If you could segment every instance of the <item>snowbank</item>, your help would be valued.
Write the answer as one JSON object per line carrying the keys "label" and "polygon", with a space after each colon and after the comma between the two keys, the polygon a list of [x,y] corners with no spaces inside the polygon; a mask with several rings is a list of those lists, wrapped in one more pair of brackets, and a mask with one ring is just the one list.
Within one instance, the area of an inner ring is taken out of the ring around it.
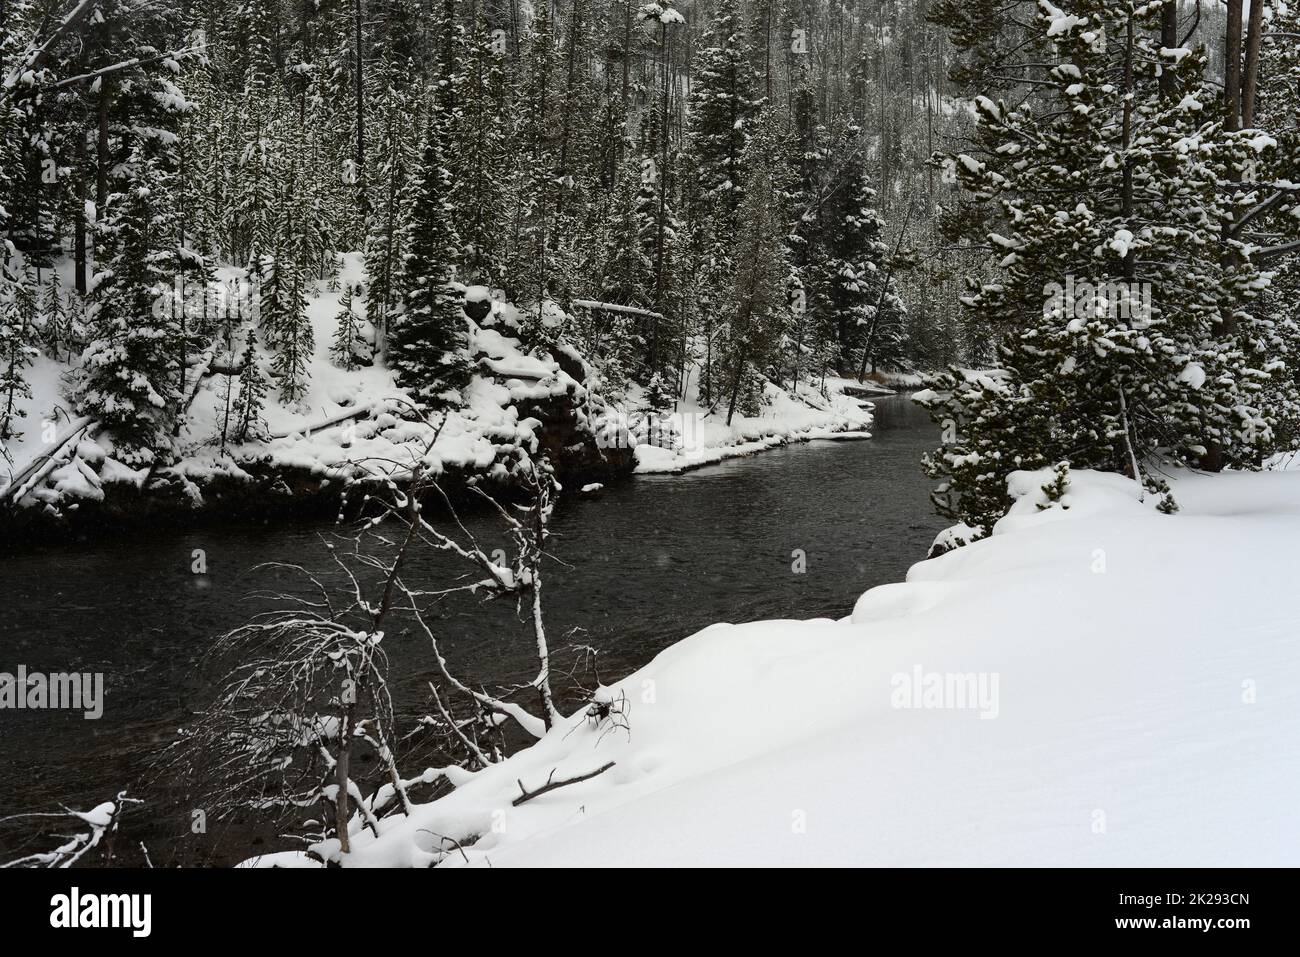
{"label": "snowbank", "polygon": [[[457,838],[465,852],[446,855],[444,865],[1142,865],[1165,866],[1290,865],[1300,864],[1300,743],[1300,603],[1291,556],[1300,534],[1300,475],[1286,472],[1179,477],[1173,485],[1183,511],[1163,516],[1124,477],[1076,472],[1063,502],[1041,509],[1046,472],[1012,478],[1020,499],[988,539],[912,567],[906,582],[868,590],[847,619],[714,625],[665,651],[648,665],[602,693],[625,709],[628,733],[597,726],[581,714],[501,765],[466,777],[451,794],[386,823],[379,839],[356,833],[353,865],[427,865],[438,834]],[[514,806],[521,788],[589,773],[612,761],[608,772]]]}
{"label": "snowbank", "polygon": [[724,409],[710,410],[699,403],[694,387],[688,387],[686,399],[680,402],[676,411],[661,416],[664,432],[672,436],[671,441],[661,444],[640,444],[636,446],[636,473],[682,472],[731,458],[753,454],[792,442],[819,439],[870,439],[871,406],[845,394],[837,381],[827,381],[827,395],[802,385],[796,395],[769,382],[766,387],[764,404],[758,415],[748,416],[737,413],[728,426]]}
{"label": "snowbank", "polygon": [[[425,452],[433,433],[425,424],[408,421],[409,397],[381,362],[345,371],[331,360],[330,351],[339,310],[338,295],[318,280],[306,306],[315,342],[303,398],[290,406],[276,400],[274,384],[266,400],[262,436],[242,444],[220,442],[223,426],[229,423],[227,387],[237,389],[225,375],[192,376],[192,399],[175,442],[175,461],[153,473],[129,470],[114,458],[112,440],[92,423],[77,443],[59,447],[56,438],[76,422],[68,413],[67,385],[76,362],[58,363],[42,357],[31,371],[32,398],[25,401],[19,435],[5,447],[0,463],[0,498],[40,454],[57,449],[56,461],[33,480],[13,485],[14,496],[22,506],[43,508],[55,515],[76,509],[81,502],[103,502],[110,486],[126,482],[139,488],[146,477],[157,478],[156,487],[181,487],[192,505],[203,505],[203,490],[215,479],[251,480],[254,469],[262,475],[291,471],[325,480],[344,474],[360,461],[373,470],[408,468],[418,459],[433,472],[452,470],[503,479],[517,462],[517,450],[537,451],[546,425],[532,413],[563,408],[593,444],[591,429],[608,410],[594,373],[581,382],[564,369],[591,371],[577,355],[564,364],[555,356],[530,354],[515,336],[519,312],[499,296],[471,326],[468,347],[477,364],[462,407],[449,412],[432,449]],[[360,254],[343,255],[340,281],[356,286],[365,276]],[[226,267],[219,271],[222,281],[241,279],[243,270]],[[243,343],[240,336],[233,356],[221,356],[225,365],[236,362]],[[476,286],[469,294],[480,302],[486,291]],[[363,322],[363,335],[373,340],[374,330]]]}
{"label": "snowbank", "polygon": [[[111,439],[91,423],[79,445],[61,446],[53,439],[72,422],[65,394],[77,360],[61,364],[42,357],[31,371],[32,397],[24,403],[21,432],[0,457],[0,499],[9,485],[20,505],[45,509],[51,515],[66,515],[84,502],[103,502],[119,482],[182,491],[184,507],[204,505],[204,490],[288,472],[329,482],[363,461],[372,469],[407,468],[420,456],[426,469],[507,479],[520,451],[556,446],[594,468],[578,469],[585,479],[623,473],[633,460],[640,472],[677,472],[799,440],[867,438],[871,407],[843,392],[848,380],[829,380],[825,394],[805,385],[796,394],[769,383],[759,415],[737,415],[727,425],[724,414],[701,407],[692,381],[676,411],[658,418],[653,441],[645,442],[645,391],[633,384],[625,395],[608,395],[598,373],[570,346],[561,342],[554,354],[524,348],[517,337],[520,315],[502,294],[476,285],[465,290],[480,321],[471,323],[468,347],[477,364],[462,407],[449,412],[432,450],[424,451],[432,433],[426,426],[406,421],[409,398],[381,362],[345,371],[330,356],[340,309],[339,294],[317,279],[306,305],[315,340],[302,398],[289,406],[276,400],[274,383],[265,403],[263,436],[242,444],[220,442],[230,423],[228,406],[238,385],[224,375],[191,375],[191,401],[176,439],[173,462],[152,472],[136,473],[115,460]],[[355,288],[365,280],[361,254],[342,254],[337,282]],[[35,456],[57,450],[55,466],[26,481]],[[233,355],[213,355],[219,367],[237,365],[244,340],[237,335]],[[217,272],[221,282],[240,283],[244,270],[225,266]],[[374,342],[375,329],[362,321],[361,338]],[[571,422],[556,423],[554,414],[561,405]],[[548,423],[536,417],[544,407],[552,417]],[[261,355],[264,373],[269,367],[269,355]],[[617,441],[601,443],[600,434]]]}

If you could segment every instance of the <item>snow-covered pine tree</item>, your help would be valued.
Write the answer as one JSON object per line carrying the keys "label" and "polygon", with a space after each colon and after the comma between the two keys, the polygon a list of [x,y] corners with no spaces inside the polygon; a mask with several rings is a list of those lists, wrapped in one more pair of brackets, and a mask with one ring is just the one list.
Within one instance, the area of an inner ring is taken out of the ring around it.
{"label": "snow-covered pine tree", "polygon": [[645,409],[651,413],[661,413],[671,410],[675,402],[675,396],[661,373],[655,373],[651,377],[645,391]]}
{"label": "snow-covered pine tree", "polygon": [[286,316],[289,310],[289,301],[287,282],[291,266],[282,252],[272,243],[272,248],[257,254],[250,264],[249,279],[259,296],[258,315],[258,324],[264,339],[271,348],[277,347],[287,322]]}
{"label": "snow-covered pine tree", "polygon": [[330,355],[337,366],[350,371],[357,368],[368,360],[368,347],[362,335],[361,318],[353,307],[353,287],[347,283],[339,300],[340,309],[336,317],[336,330],[331,346]]}
{"label": "snow-covered pine tree", "polygon": [[[976,285],[963,303],[1000,336],[997,372],[978,376],[954,369],[939,378],[924,402],[952,439],[929,458],[930,473],[942,480],[935,499],[942,511],[985,534],[1007,508],[1006,474],[1068,461],[1072,467],[1124,471],[1163,491],[1144,465],[1158,454],[1190,464],[1202,463],[1210,446],[1218,448],[1223,464],[1253,467],[1283,443],[1298,404],[1287,356],[1295,354],[1293,333],[1256,318],[1247,307],[1266,282],[1225,228],[1233,219],[1231,183],[1236,173],[1275,148],[1268,137],[1225,132],[1216,107],[1217,91],[1205,78],[1205,50],[1163,53],[1158,42],[1160,5],[1110,0],[1073,0],[1040,6],[1029,28],[1056,65],[1047,70],[1033,97],[1016,105],[977,96],[977,150],[948,159],[965,186],[992,207],[992,228],[978,237],[996,249],[996,278]],[[1164,70],[1175,73],[1179,98],[1161,96],[1159,80]]]}
{"label": "snow-covered pine tree", "polygon": [[284,105],[276,71],[273,37],[275,4],[264,0],[243,0],[235,17],[246,40],[241,51],[243,87],[239,103],[228,117],[242,147],[232,168],[228,194],[232,200],[225,214],[232,255],[237,261],[254,260],[271,251],[272,237],[277,230],[275,193],[279,174],[278,161],[282,153],[280,140],[284,123]]}
{"label": "snow-covered pine tree", "polygon": [[817,201],[816,228],[811,238],[812,256],[810,284],[814,289],[814,306],[834,333],[837,365],[846,372],[897,365],[901,358],[906,312],[896,286],[896,278],[889,264],[891,249],[884,239],[884,223],[874,205],[875,193],[860,154],[865,145],[860,127],[849,121],[839,135],[826,163],[824,191]]}
{"label": "snow-covered pine tree", "polygon": [[117,168],[115,184],[96,226],[98,256],[87,319],[88,341],[82,356],[75,401],[80,412],[96,417],[111,433],[118,460],[133,464],[150,463],[166,445],[165,437],[176,402],[176,378],[171,373],[174,348],[174,321],[161,296],[171,285],[176,269],[176,230],[168,205],[162,162],[154,155],[153,144],[143,143],[135,147],[127,161]]}
{"label": "snow-covered pine tree", "polygon": [[451,159],[453,224],[461,243],[464,281],[489,285],[501,285],[504,280],[503,227],[507,220],[507,173],[511,151],[509,143],[509,101],[503,51],[499,50],[485,22],[480,19],[466,40],[465,63],[459,89],[458,108],[453,125],[454,150]]}
{"label": "snow-covered pine tree", "polygon": [[[1259,102],[1255,119],[1256,125],[1278,141],[1278,154],[1300,158],[1300,1],[1286,0],[1270,4],[1270,16],[1262,37],[1259,73],[1260,77]],[[1295,329],[1300,326],[1300,245],[1289,254],[1267,266],[1273,273],[1271,284],[1260,299],[1261,312],[1277,323]],[[1254,207],[1246,207],[1243,216],[1262,201],[1274,203],[1274,212],[1260,221],[1262,229],[1288,239],[1288,224],[1300,224],[1300,214],[1293,209],[1300,200],[1300,189],[1295,184],[1298,178],[1280,169],[1280,175],[1270,176],[1267,171],[1257,179],[1271,186],[1274,192],[1266,197],[1248,197],[1256,200]],[[1290,184],[1293,190],[1289,198],[1276,188],[1280,184]]]}
{"label": "snow-covered pine tree", "polygon": [[303,267],[286,257],[277,264],[277,274],[281,276],[283,292],[283,311],[279,321],[275,345],[276,353],[272,363],[272,375],[277,379],[280,401],[292,405],[298,403],[306,393],[310,377],[310,367],[315,345],[313,328],[307,313],[307,280]]}
{"label": "snow-covered pine tree", "polygon": [[35,272],[30,261],[25,261],[13,287],[16,312],[18,319],[27,330],[30,337],[37,337],[42,324],[42,317],[39,300],[39,288]]}
{"label": "snow-covered pine tree", "polygon": [[246,332],[245,348],[242,355],[239,389],[232,410],[233,429],[231,434],[236,443],[259,440],[265,436],[265,424],[263,418],[265,398],[268,388],[266,377],[261,370],[255,330],[250,326]]}
{"label": "snow-covered pine tree", "polygon": [[25,370],[31,366],[36,349],[35,345],[36,331],[29,318],[30,309],[22,303],[22,285],[25,279],[12,275],[8,261],[0,264],[0,443],[13,438],[17,429],[17,421],[25,415],[21,407],[22,400],[31,397],[31,389],[25,377]]}
{"label": "snow-covered pine tree", "polygon": [[719,0],[707,36],[708,45],[698,52],[690,104],[691,138],[703,191],[716,202],[717,232],[724,236],[734,224],[745,182],[744,155],[751,127],[759,112],[760,100],[743,30],[738,24],[735,0]]}
{"label": "snow-covered pine tree", "polygon": [[44,317],[43,336],[45,346],[53,358],[58,359],[62,351],[69,348],[68,310],[62,291],[62,284],[58,269],[50,269],[50,276],[42,291],[40,309]]}
{"label": "snow-covered pine tree", "polygon": [[726,399],[728,424],[738,410],[745,414],[756,414],[763,390],[764,375],[773,365],[789,322],[790,303],[788,297],[791,272],[786,244],[788,225],[786,207],[790,184],[788,167],[774,113],[765,111],[756,122],[743,158],[748,178],[739,214],[739,229],[730,252],[736,271],[723,314],[726,325],[720,341],[719,365],[722,372],[722,394]]}
{"label": "snow-covered pine tree", "polygon": [[[706,34],[705,47],[697,52],[689,106],[689,142],[698,193],[698,213],[695,224],[700,248],[699,264],[703,296],[698,308],[703,312],[709,351],[728,310],[728,287],[736,274],[731,257],[747,175],[745,164],[746,150],[759,108],[759,98],[747,43],[734,0],[719,0]],[[706,391],[714,390],[714,363],[709,355]],[[727,393],[731,386],[724,384],[720,391]]]}
{"label": "snow-covered pine tree", "polygon": [[[671,175],[671,157],[666,148],[666,135],[659,111],[652,111],[647,115],[642,132],[642,168],[636,202],[638,229],[637,244],[650,267],[646,281],[649,307],[665,318],[653,320],[647,332],[646,366],[651,376],[661,372],[681,333],[676,321],[677,307],[673,294],[675,286],[675,259],[680,228],[670,197],[673,186]],[[679,13],[669,8],[663,15]]]}
{"label": "snow-covered pine tree", "polygon": [[[652,159],[629,151],[618,167],[616,180],[610,191],[606,217],[605,247],[600,275],[602,296],[606,302],[649,309],[648,291],[652,288],[652,261],[642,240],[643,232],[652,224],[642,216],[645,204],[642,193],[642,177],[654,175]],[[651,167],[645,166],[649,158]]]}
{"label": "snow-covered pine tree", "polygon": [[450,190],[449,174],[443,160],[447,120],[435,106],[423,144],[422,157],[415,183],[403,277],[407,289],[404,308],[390,339],[388,361],[399,383],[422,403],[434,408],[457,404],[471,371],[465,349],[465,321],[459,298],[453,286],[457,243],[452,230],[448,198]]}
{"label": "snow-covered pine tree", "polygon": [[526,334],[529,339],[545,338],[541,327],[545,302],[552,296],[559,267],[555,231],[557,206],[562,185],[555,181],[558,157],[553,130],[560,124],[556,90],[561,88],[550,4],[542,4],[536,11],[523,60],[517,72],[514,97],[516,116],[513,132],[516,146],[509,190],[511,208],[507,257],[506,292],[529,313]]}
{"label": "snow-covered pine tree", "polygon": [[377,105],[382,122],[377,124],[383,137],[371,154],[377,157],[374,171],[367,175],[367,182],[373,185],[364,255],[368,280],[366,317],[375,330],[381,353],[387,352],[390,330],[396,321],[402,299],[402,266],[408,229],[411,158],[408,132],[411,125],[409,100],[397,87],[393,76],[386,74],[383,78],[384,92]]}

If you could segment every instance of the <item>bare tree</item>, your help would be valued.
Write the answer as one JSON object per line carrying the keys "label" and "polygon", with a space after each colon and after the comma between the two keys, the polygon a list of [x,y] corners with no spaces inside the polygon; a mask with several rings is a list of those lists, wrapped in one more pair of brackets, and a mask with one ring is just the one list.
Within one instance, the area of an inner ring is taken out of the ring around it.
{"label": "bare tree", "polygon": [[[264,566],[289,571],[309,585],[304,594],[279,591],[265,595],[277,606],[219,638],[209,658],[228,669],[213,704],[199,714],[165,764],[187,776],[208,813],[226,817],[240,810],[302,817],[312,806],[324,809],[321,821],[299,821],[310,856],[331,865],[352,851],[352,836],[366,827],[378,835],[380,815],[411,812],[410,788],[453,777],[455,768],[474,770],[501,760],[507,752],[502,725],[515,726],[530,739],[543,737],[561,718],[552,684],[552,659],[543,610],[543,563],[557,484],[547,462],[520,453],[514,468],[528,499],[522,504],[503,503],[475,484],[471,490],[502,522],[513,549],[488,554],[462,520],[428,464],[442,426],[414,405],[403,405],[406,416],[427,426],[428,440],[405,459],[369,459],[353,463],[348,477],[350,497],[361,491],[365,506],[358,531],[324,543],[339,586],[327,586],[324,575],[293,563]],[[430,609],[457,594],[488,598],[515,597],[516,614],[530,625],[537,673],[528,683],[493,693],[456,675],[444,655]],[[435,713],[424,717],[416,730],[450,742],[451,766],[430,767],[408,780],[399,773],[393,707],[382,640],[399,622],[427,639],[439,679],[429,686]],[[412,554],[423,547],[463,558],[471,573],[452,581],[416,582],[404,577]],[[376,756],[382,781],[357,781],[354,758],[360,748]],[[448,518],[443,529],[428,517],[427,503],[439,504]],[[514,699],[527,691],[536,699],[535,712]]]}

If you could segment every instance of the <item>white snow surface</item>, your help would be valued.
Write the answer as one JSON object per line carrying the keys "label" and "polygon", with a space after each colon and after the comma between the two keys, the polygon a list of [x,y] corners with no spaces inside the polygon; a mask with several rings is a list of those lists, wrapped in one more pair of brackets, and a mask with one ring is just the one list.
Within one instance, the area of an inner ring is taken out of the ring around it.
{"label": "white snow surface", "polygon": [[866,439],[872,419],[871,404],[843,393],[845,385],[860,386],[854,379],[826,378],[824,396],[817,388],[801,383],[796,393],[768,382],[763,407],[752,417],[737,412],[727,424],[725,402],[710,410],[699,403],[696,380],[699,370],[695,367],[685,396],[675,411],[662,416],[668,431],[676,437],[671,446],[646,444],[636,445],[636,473],[681,472],[735,457],[749,455],[791,442],[819,439]]}
{"label": "white snow surface", "polygon": [[[1163,516],[1122,476],[1076,471],[1062,503],[1041,510],[1046,471],[1015,474],[1008,486],[1019,499],[989,538],[913,567],[904,581],[866,591],[846,619],[716,624],[671,647],[601,695],[626,701],[629,733],[599,729],[578,713],[527,750],[476,774],[453,773],[454,792],[383,823],[379,839],[356,828],[352,866],[420,866],[433,862],[434,834],[453,836],[465,850],[445,857],[444,866],[943,865],[1223,866],[1300,864],[1300,740],[1300,595],[1294,587],[1294,546],[1300,538],[1300,473],[1177,475],[1172,484],[1183,511]],[[900,707],[895,687],[915,674],[996,676],[995,708]],[[611,760],[612,770],[512,807],[520,789],[591,772]],[[251,866],[302,865],[292,853],[253,859]]]}

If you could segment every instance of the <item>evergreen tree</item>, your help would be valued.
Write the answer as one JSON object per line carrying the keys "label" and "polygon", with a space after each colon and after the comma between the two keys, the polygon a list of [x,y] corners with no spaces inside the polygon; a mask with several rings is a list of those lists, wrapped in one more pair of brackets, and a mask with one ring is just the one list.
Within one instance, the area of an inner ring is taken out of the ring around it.
{"label": "evergreen tree", "polygon": [[339,300],[340,309],[336,318],[336,331],[331,348],[331,356],[336,365],[351,371],[368,360],[368,349],[361,332],[361,319],[353,309],[353,292],[351,284],[347,284]]}
{"label": "evergreen tree", "polygon": [[469,380],[469,365],[465,350],[465,323],[459,297],[451,285],[454,274],[456,241],[452,233],[448,206],[449,174],[443,162],[442,138],[446,135],[446,126],[436,112],[425,139],[411,214],[408,250],[402,273],[407,287],[405,306],[390,343],[388,361],[399,382],[420,401],[436,408],[460,402],[459,392]]}
{"label": "evergreen tree", "polygon": [[502,53],[497,51],[483,23],[479,23],[469,43],[453,133],[452,192],[453,224],[461,244],[465,281],[499,286],[505,281],[502,228],[507,216],[507,171],[510,152],[508,123],[509,99]]}
{"label": "evergreen tree", "polygon": [[744,156],[751,129],[760,109],[748,46],[738,25],[735,0],[719,0],[708,34],[708,46],[699,52],[691,96],[692,142],[704,191],[716,203],[719,234],[732,227],[742,196],[746,177]]}
{"label": "evergreen tree", "polygon": [[410,125],[409,102],[394,85],[392,77],[385,77],[386,89],[379,108],[383,111],[383,140],[374,152],[380,157],[369,182],[377,184],[364,251],[368,284],[366,316],[376,332],[382,351],[387,349],[390,329],[397,320],[402,298],[402,266],[408,229],[411,157],[406,132]]}
{"label": "evergreen tree", "polygon": [[[1272,15],[1263,36],[1260,59],[1260,99],[1256,123],[1278,141],[1277,153],[1281,156],[1300,157],[1300,61],[1300,3],[1292,1],[1271,6]],[[1271,282],[1259,302],[1260,313],[1284,329],[1300,330],[1300,247],[1292,252],[1271,265]],[[1261,218],[1260,229],[1275,235],[1287,236],[1296,232],[1297,206],[1300,201],[1300,190],[1293,191],[1289,197],[1279,190],[1272,198],[1280,201],[1271,215]],[[1292,175],[1284,171],[1281,176],[1272,177],[1274,182],[1289,182]],[[1300,433],[1300,421],[1291,423],[1289,431]],[[1292,358],[1295,375],[1300,376],[1300,363]],[[1256,202],[1243,207],[1246,212],[1258,204],[1255,196]],[[1266,173],[1256,180],[1269,179]],[[1246,183],[1248,190],[1256,184]]]}
{"label": "evergreen tree", "polygon": [[[708,365],[704,391],[712,392],[714,328],[735,314],[726,294],[739,265],[732,260],[733,242],[742,226],[740,210],[746,184],[748,145],[759,107],[749,49],[739,25],[734,0],[719,0],[706,39],[707,45],[697,55],[690,105],[690,145],[693,156],[693,169],[705,215],[697,220],[703,295],[700,309],[706,314]],[[731,394],[733,408],[741,383],[733,367],[722,390]],[[734,349],[729,361],[734,363],[743,350]],[[746,337],[727,335],[732,342],[740,342]],[[748,358],[740,364],[747,368]]]}
{"label": "evergreen tree", "polygon": [[313,330],[307,314],[306,280],[303,268],[286,260],[277,265],[277,274],[283,273],[284,306],[278,327],[275,345],[276,353],[272,363],[272,374],[278,382],[280,400],[291,405],[298,403],[306,393],[310,374],[309,366],[313,356],[315,343]]}
{"label": "evergreen tree", "polygon": [[753,415],[763,394],[763,375],[773,364],[789,322],[788,294],[791,271],[785,242],[787,226],[785,203],[788,190],[788,176],[774,117],[766,112],[757,123],[743,159],[749,172],[749,181],[739,213],[740,226],[731,255],[737,267],[724,314],[726,322],[719,359],[727,398],[727,423],[737,411]]}
{"label": "evergreen tree", "polygon": [[516,85],[515,108],[519,113],[514,132],[516,139],[515,164],[511,177],[510,192],[511,209],[509,250],[507,264],[507,292],[529,311],[529,339],[543,336],[541,325],[545,302],[552,297],[563,269],[555,231],[560,185],[555,179],[558,157],[553,130],[558,126],[560,81],[556,68],[555,38],[549,4],[542,4],[537,11]]}
{"label": "evergreen tree", "polygon": [[[965,186],[997,210],[987,241],[996,249],[998,274],[991,282],[975,283],[964,304],[1000,335],[997,373],[975,376],[955,370],[939,378],[926,403],[955,437],[930,458],[930,472],[944,481],[935,498],[944,512],[985,533],[1006,508],[1006,473],[1068,461],[1072,467],[1124,471],[1160,492],[1164,485],[1144,469],[1155,454],[1199,465],[1216,449],[1221,463],[1251,468],[1291,440],[1286,427],[1300,407],[1286,357],[1295,355],[1295,332],[1260,319],[1248,308],[1267,281],[1230,235],[1234,172],[1270,155],[1275,146],[1252,135],[1227,132],[1207,110],[1217,94],[1204,77],[1206,53],[1198,48],[1174,63],[1159,53],[1157,6],[1082,0],[1041,8],[1031,26],[1040,42],[1053,46],[1057,63],[1033,102],[1013,105],[978,97],[978,152],[949,158]],[[1163,71],[1173,71],[1181,97],[1162,96],[1159,81]]]}
{"label": "evergreen tree", "polygon": [[644,240],[645,231],[651,222],[645,218],[646,206],[642,183],[643,177],[654,176],[653,163],[647,169],[646,160],[630,152],[619,167],[616,181],[609,195],[609,204],[605,218],[606,230],[604,258],[600,272],[602,294],[606,301],[618,304],[648,308],[650,304],[647,293],[651,289],[653,265]]}
{"label": "evergreen tree", "polygon": [[175,269],[175,233],[161,185],[165,182],[158,159],[145,147],[137,147],[119,170],[119,180],[102,213],[98,224],[99,272],[95,275],[87,321],[89,340],[83,353],[76,400],[80,412],[94,416],[112,433],[117,458],[128,463],[148,463],[162,447],[176,399],[175,379],[170,374],[174,325],[167,308],[157,308],[161,293],[169,288]]}
{"label": "evergreen tree", "polygon": [[30,367],[36,349],[34,345],[35,330],[29,320],[29,309],[23,305],[22,279],[16,279],[10,273],[8,263],[0,264],[0,441],[7,441],[16,435],[16,421],[25,414],[20,407],[21,400],[31,397],[31,391],[23,371]]}
{"label": "evergreen tree", "polygon": [[883,237],[884,223],[874,207],[875,194],[860,164],[850,163],[843,167],[832,189],[829,205],[831,216],[822,243],[827,254],[820,272],[830,314],[836,317],[839,361],[841,368],[876,371],[877,367],[896,368],[901,364],[906,311],[895,284],[897,266]]}
{"label": "evergreen tree", "polygon": [[44,315],[44,342],[52,357],[59,359],[61,351],[69,346],[70,339],[68,311],[62,293],[62,286],[58,270],[53,269],[43,291],[41,309]]}
{"label": "evergreen tree", "polygon": [[233,438],[238,443],[262,439],[265,434],[265,424],[263,420],[264,402],[268,386],[267,381],[260,367],[255,330],[250,327],[247,332],[245,347],[242,357],[239,390],[232,411],[232,418],[234,423]]}

